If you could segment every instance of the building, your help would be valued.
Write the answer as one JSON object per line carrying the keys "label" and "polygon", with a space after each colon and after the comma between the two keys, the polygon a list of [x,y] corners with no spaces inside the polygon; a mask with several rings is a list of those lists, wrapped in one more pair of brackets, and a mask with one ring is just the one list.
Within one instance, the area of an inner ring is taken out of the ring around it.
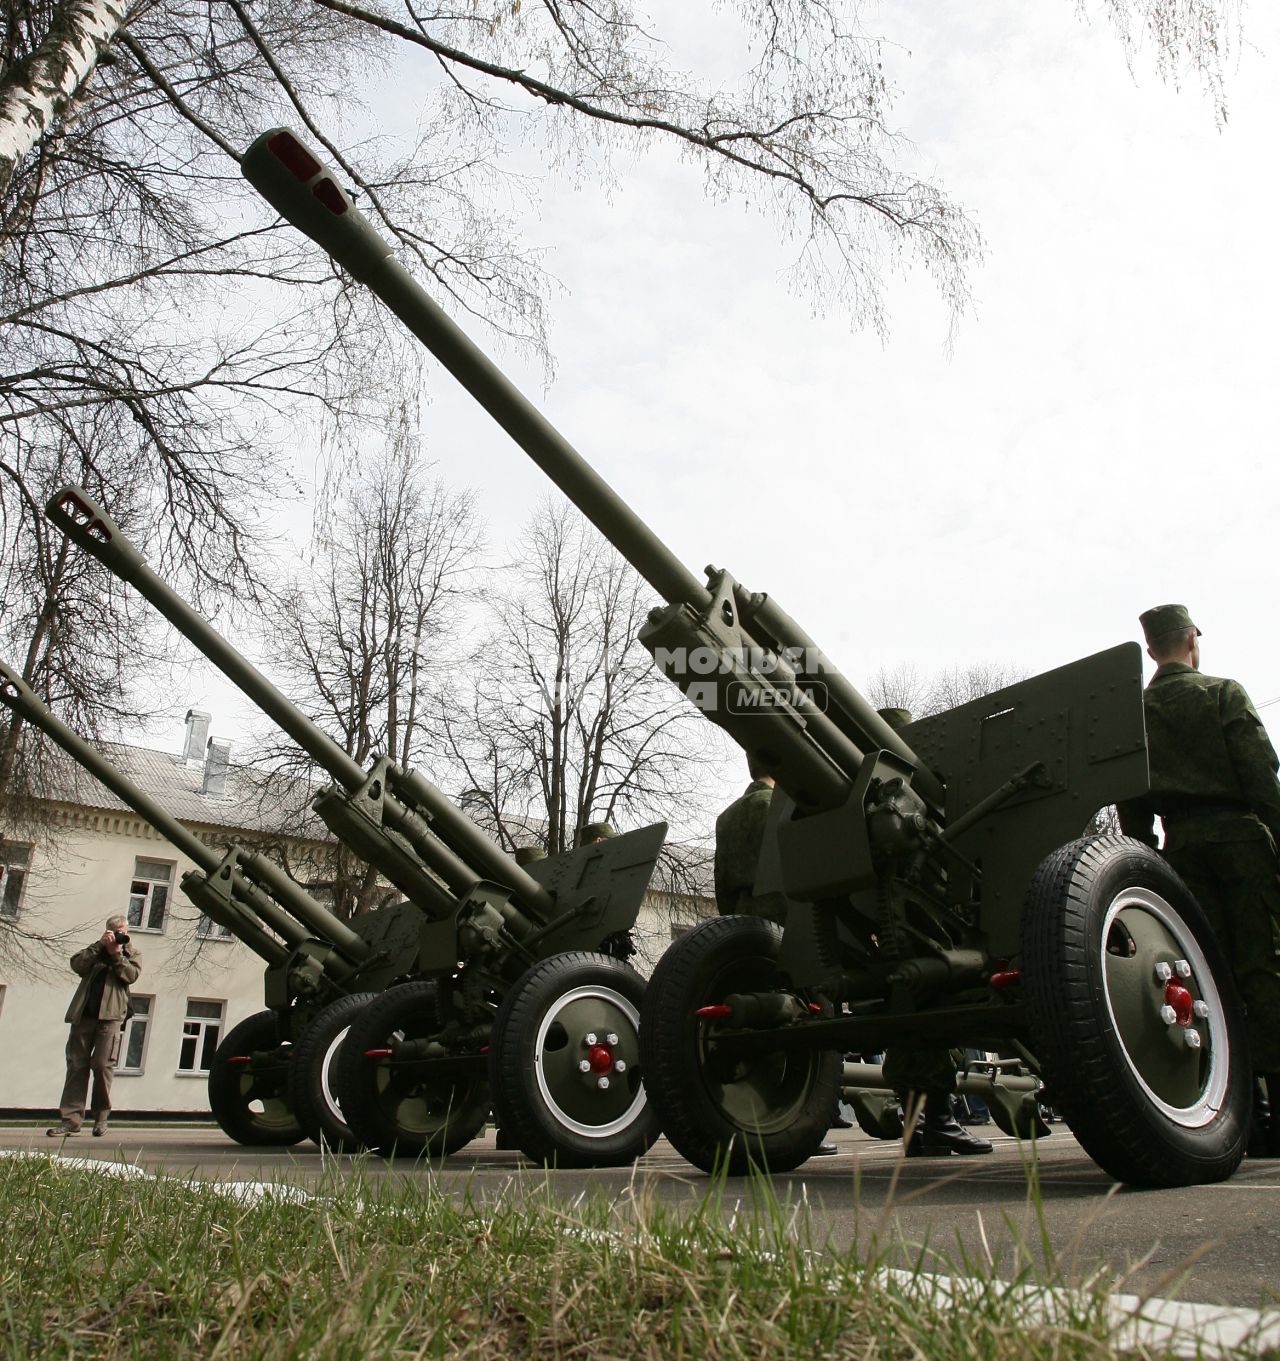
{"label": "building", "polygon": [[[0,1111],[49,1111],[56,1105],[65,1069],[66,1009],[76,985],[67,957],[100,935],[108,915],[125,914],[144,969],[132,991],[135,1013],[126,1025],[113,1101],[118,1112],[207,1112],[206,1079],[210,1057],[227,1029],[263,1007],[261,958],[199,913],[182,892],[180,879],[193,863],[87,773],[69,762],[57,764],[56,788],[41,803],[38,828],[29,839],[0,841],[0,910],[20,931],[0,960]],[[248,768],[230,763],[230,744],[209,737],[210,715],[193,709],[188,715],[180,754],[122,745],[104,747],[106,758],[219,854],[230,842],[281,844],[283,812],[266,783]],[[285,839],[294,857],[323,857],[327,842],[319,835]]]}
{"label": "building", "polygon": [[[0,913],[23,932],[14,939],[23,956],[0,954],[0,1113],[50,1112],[56,1104],[64,1075],[65,1012],[77,981],[65,963],[72,952],[99,937],[109,914],[125,914],[142,957],[143,974],[132,990],[135,1014],[126,1024],[113,1100],[117,1112],[195,1114],[208,1112],[205,1077],[218,1041],[232,1026],[263,1008],[262,959],[209,920],[184,896],[180,882],[193,863],[86,772],[68,762],[58,767],[57,786],[41,804],[40,831],[26,839],[0,840]],[[285,851],[292,863],[322,864],[333,844],[315,823],[304,837],[282,830],[298,823],[281,806],[275,789],[250,768],[231,763],[229,744],[208,737],[210,716],[195,709],[188,714],[182,749],[178,754],[123,745],[105,747],[106,758],[218,854],[230,843],[265,845],[269,854]],[[638,968],[647,975],[668,942],[715,907],[693,868],[677,875],[681,888],[651,890],[635,930]],[[23,945],[23,937],[41,937],[46,944]],[[705,863],[685,848],[686,864]]]}

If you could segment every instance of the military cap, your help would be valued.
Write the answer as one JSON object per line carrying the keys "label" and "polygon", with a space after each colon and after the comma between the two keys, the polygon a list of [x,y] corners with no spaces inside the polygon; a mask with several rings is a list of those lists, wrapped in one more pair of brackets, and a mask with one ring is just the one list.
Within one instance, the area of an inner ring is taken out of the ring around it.
{"label": "military cap", "polygon": [[1202,633],[1194,624],[1186,607],[1180,604],[1168,604],[1151,608],[1140,615],[1139,620],[1148,644],[1165,635],[1194,628],[1198,636]]}
{"label": "military cap", "polygon": [[876,710],[878,715],[895,731],[910,724],[913,716],[911,710],[901,707],[883,707]]}
{"label": "military cap", "polygon": [[617,835],[616,831],[610,823],[601,821],[584,824],[578,830],[576,836],[576,844],[580,847],[602,839],[610,839]]}
{"label": "military cap", "polygon": [[547,857],[545,850],[537,846],[529,845],[515,848],[514,855],[517,865],[524,866]]}

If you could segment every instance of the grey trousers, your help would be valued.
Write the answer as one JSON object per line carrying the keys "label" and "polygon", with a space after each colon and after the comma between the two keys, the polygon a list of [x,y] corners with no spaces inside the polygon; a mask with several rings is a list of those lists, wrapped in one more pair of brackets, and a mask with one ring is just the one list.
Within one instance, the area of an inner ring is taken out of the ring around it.
{"label": "grey trousers", "polygon": [[110,1095],[114,1068],[118,1058],[122,1033],[120,1020],[89,1019],[71,1023],[66,1050],[67,1071],[59,1111],[60,1119],[78,1129],[84,1118],[91,1074],[93,1079],[93,1099],[90,1108],[98,1117],[105,1117],[111,1108]]}

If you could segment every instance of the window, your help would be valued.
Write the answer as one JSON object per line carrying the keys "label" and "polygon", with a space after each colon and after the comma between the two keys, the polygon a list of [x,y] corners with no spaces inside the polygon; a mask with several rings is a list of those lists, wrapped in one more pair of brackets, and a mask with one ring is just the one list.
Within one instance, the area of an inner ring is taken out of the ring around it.
{"label": "window", "polygon": [[149,1026],[153,1012],[154,996],[132,994],[131,1001],[134,1013],[125,1026],[120,1048],[120,1055],[115,1069],[118,1073],[139,1074],[143,1072]]}
{"label": "window", "polygon": [[18,845],[0,840],[0,917],[12,919],[18,917],[31,851],[30,845]]}
{"label": "window", "polygon": [[219,1042],[222,1025],[224,1002],[188,998],[186,1017],[184,1021],[178,1068],[180,1073],[207,1074],[215,1051]]}
{"label": "window", "polygon": [[140,858],[135,860],[135,874],[131,885],[127,919],[130,926],[140,930],[163,931],[174,866],[170,863]]}
{"label": "window", "polygon": [[232,938],[232,932],[227,926],[216,923],[209,917],[202,912],[197,920],[196,929],[197,935],[202,938],[223,940]]}

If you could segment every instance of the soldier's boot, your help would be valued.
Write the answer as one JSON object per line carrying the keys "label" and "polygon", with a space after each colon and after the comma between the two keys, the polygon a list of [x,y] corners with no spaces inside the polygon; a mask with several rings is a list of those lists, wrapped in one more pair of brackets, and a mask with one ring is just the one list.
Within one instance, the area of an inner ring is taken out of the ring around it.
{"label": "soldier's boot", "polygon": [[993,1151],[992,1143],[975,1135],[958,1122],[955,1115],[952,1097],[944,1093],[934,1093],[926,1097],[923,1112],[907,1144],[906,1157],[949,1156],[953,1153],[964,1156],[988,1154]]}

